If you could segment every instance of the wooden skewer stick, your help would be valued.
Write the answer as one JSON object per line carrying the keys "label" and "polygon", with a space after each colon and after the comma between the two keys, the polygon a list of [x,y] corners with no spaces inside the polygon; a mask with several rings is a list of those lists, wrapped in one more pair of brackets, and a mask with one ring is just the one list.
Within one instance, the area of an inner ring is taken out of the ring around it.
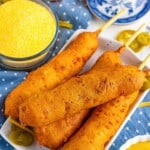
{"label": "wooden skewer stick", "polygon": [[139,66],[138,68],[141,70],[143,69],[146,64],[150,61],[150,53],[143,61]]}
{"label": "wooden skewer stick", "polygon": [[33,136],[34,134],[34,133],[31,129],[25,128],[27,127],[23,128],[20,124],[21,123],[19,123],[14,119],[10,117],[9,118],[9,122],[15,125],[20,128],[21,128],[26,131],[32,134]]}
{"label": "wooden skewer stick", "polygon": [[113,23],[122,15],[127,11],[125,9],[121,11],[116,15],[114,16],[100,27],[100,28],[95,31],[95,32],[97,35],[97,36],[103,31],[107,28]]}
{"label": "wooden skewer stick", "polygon": [[138,36],[141,31],[146,25],[144,22],[136,31],[129,39],[125,44],[126,47],[128,47],[134,39]]}
{"label": "wooden skewer stick", "polygon": [[144,22],[135,32],[129,39],[129,40],[120,47],[117,51],[118,53],[122,53],[124,50],[126,48],[132,43],[139,34],[143,28],[144,28],[146,24]]}

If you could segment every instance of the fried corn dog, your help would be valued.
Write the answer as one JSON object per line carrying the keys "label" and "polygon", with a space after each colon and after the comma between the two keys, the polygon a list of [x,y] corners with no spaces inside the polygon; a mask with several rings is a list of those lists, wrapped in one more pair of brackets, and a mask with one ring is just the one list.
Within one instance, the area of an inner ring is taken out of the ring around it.
{"label": "fried corn dog", "polygon": [[70,117],[66,117],[65,119],[60,119],[62,120],[57,121],[46,126],[40,127],[35,129],[35,134],[37,139],[40,144],[53,149],[56,149],[63,145],[74,132],[79,128],[83,121],[87,116],[88,115],[90,110],[83,110],[78,113],[77,113]]}
{"label": "fried corn dog", "polygon": [[103,68],[111,67],[118,64],[122,64],[120,57],[121,53],[124,51],[125,47],[123,46],[124,47],[120,47],[118,50],[114,51],[113,50],[109,50],[103,53],[100,57],[96,62],[95,64],[90,71],[100,70],[98,69]]}
{"label": "fried corn dog", "polygon": [[64,145],[61,149],[62,150],[83,150],[86,146],[86,150],[104,150],[105,145],[116,132],[122,123],[126,116],[130,106],[134,102],[138,95],[138,91],[126,96],[121,96],[118,98],[99,106],[96,108],[95,109],[92,114],[89,118],[85,123],[78,131],[70,140],[69,142]]}
{"label": "fried corn dog", "polygon": [[22,125],[28,125],[34,127],[42,126],[53,122],[62,118],[64,118],[77,112],[84,109],[88,109],[104,103],[117,97],[121,95],[127,95],[141,88],[145,79],[145,74],[141,71],[136,68],[138,67],[130,66],[123,66],[118,64],[113,67],[109,68],[101,69],[100,71],[96,71],[72,78],[64,83],[58,86],[54,89],[50,91],[46,91],[41,94],[36,94],[35,96],[30,98],[20,105],[19,110],[19,119]]}
{"label": "fried corn dog", "polygon": [[[34,129],[36,138],[40,144],[48,147],[53,149],[57,149],[63,145],[72,135],[77,129],[78,129],[90,110],[83,110],[71,116],[71,117],[69,116],[63,119],[61,119],[55,122],[45,126],[39,127]],[[108,67],[112,66],[116,64],[121,64],[120,55],[121,51],[119,50],[115,51],[108,51],[103,54],[102,55],[97,61],[90,71],[89,72],[97,70],[104,67]]]}
{"label": "fried corn dog", "polygon": [[66,49],[59,54],[51,60],[46,64],[37,69],[37,70],[30,72],[25,81],[24,81],[11,92],[7,97],[5,103],[5,115],[13,116],[14,117],[18,117],[18,108],[20,104],[24,102],[26,98],[28,98],[32,95],[39,92],[44,90],[51,89],[62,83],[66,80],[75,75],[81,70],[85,63],[93,53],[94,53],[98,46],[98,40],[97,35],[98,37],[98,32],[84,32],[80,34],[79,33],[78,37],[69,44]]}

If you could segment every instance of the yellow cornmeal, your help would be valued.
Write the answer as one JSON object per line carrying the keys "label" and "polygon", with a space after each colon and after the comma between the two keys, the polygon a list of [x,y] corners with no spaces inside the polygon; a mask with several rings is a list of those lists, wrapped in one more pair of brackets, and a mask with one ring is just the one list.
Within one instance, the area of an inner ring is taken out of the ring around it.
{"label": "yellow cornmeal", "polygon": [[31,56],[41,51],[48,46],[54,37],[56,30],[56,22],[54,18],[49,12],[48,10],[39,4],[36,3],[29,0],[12,0],[5,3],[0,6],[0,54],[1,54],[12,57],[21,58]]}
{"label": "yellow cornmeal", "polygon": [[144,142],[140,142],[133,145],[129,148],[126,150],[150,150],[150,142],[148,141]]}

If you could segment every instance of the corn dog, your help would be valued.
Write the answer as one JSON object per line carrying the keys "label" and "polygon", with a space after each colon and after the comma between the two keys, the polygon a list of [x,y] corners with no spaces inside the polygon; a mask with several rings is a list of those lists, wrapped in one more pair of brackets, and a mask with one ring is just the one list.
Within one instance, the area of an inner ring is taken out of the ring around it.
{"label": "corn dog", "polygon": [[136,68],[138,67],[130,66],[115,65],[115,67],[107,68],[99,70],[101,71],[96,71],[72,78],[64,83],[58,86],[54,89],[50,91],[46,91],[41,94],[37,94],[33,97],[30,98],[20,105],[19,112],[19,119],[22,124],[31,126],[36,127],[45,125],[65,117],[73,114],[80,111],[80,110],[85,109],[91,108],[104,103],[117,97],[121,95],[126,95],[130,94],[136,90],[140,89],[145,79],[145,74],[141,71]]}
{"label": "corn dog", "polygon": [[138,95],[138,91],[126,96],[121,96],[118,98],[99,106],[95,109],[90,117],[86,122],[70,140],[69,142],[64,145],[61,149],[62,150],[83,150],[86,146],[86,150],[104,150],[104,147],[105,145],[115,133],[123,121],[128,112],[129,108],[133,102],[134,102]]}
{"label": "corn dog", "polygon": [[38,128],[35,129],[35,134],[37,139],[40,144],[48,147],[54,149],[56,149],[64,144],[73,133],[78,129],[85,118],[89,113],[89,110],[84,110],[77,113],[70,117],[66,117],[65,119],[62,119],[53,123],[49,124],[49,125]]}
{"label": "corn dog", "polygon": [[[61,119],[55,122],[45,126],[39,127],[34,129],[35,131],[35,135],[37,139],[40,144],[48,147],[54,149],[56,149],[60,147],[67,141],[77,128],[79,128],[81,124],[87,115],[90,110],[82,110],[82,111],[67,117],[63,119]],[[118,51],[108,51],[103,54],[102,55],[95,64],[89,72],[97,70],[104,67],[104,65],[108,67],[112,66],[110,65],[121,64],[120,55],[121,51],[117,50]]]}
{"label": "corn dog", "polygon": [[[54,149],[56,149],[60,147],[67,141],[77,128],[79,128],[81,124],[87,115],[90,110],[82,110],[82,111],[67,117],[63,119],[61,119],[55,122],[45,126],[39,127],[34,129],[35,131],[35,135],[37,139],[40,144],[48,147]],[[93,71],[98,70],[101,68],[108,67],[112,66],[116,64],[121,64],[120,55],[120,53],[123,51],[118,50],[116,51],[108,51],[103,54],[102,55],[97,61],[90,71],[89,72]]]}
{"label": "corn dog", "polygon": [[18,115],[18,106],[25,101],[25,99],[29,97],[34,94],[44,90],[51,89],[62,83],[66,80],[75,75],[81,70],[85,63],[93,53],[94,53],[98,46],[98,41],[97,37],[98,33],[96,32],[83,32],[73,41],[69,44],[67,48],[51,60],[46,64],[34,71],[33,71],[28,75],[26,80],[24,81],[11,92],[6,99],[5,104],[5,115],[9,115],[15,117],[19,116]]}

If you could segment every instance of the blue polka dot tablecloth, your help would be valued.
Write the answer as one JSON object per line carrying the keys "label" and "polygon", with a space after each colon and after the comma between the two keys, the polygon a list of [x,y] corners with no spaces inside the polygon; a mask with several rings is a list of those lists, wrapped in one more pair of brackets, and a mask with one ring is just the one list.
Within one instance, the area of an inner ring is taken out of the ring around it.
{"label": "blue polka dot tablecloth", "polygon": [[[87,28],[88,25],[90,20],[92,19],[92,16],[87,7],[84,0],[59,0],[56,2],[51,2],[48,0],[42,0],[50,7],[51,7],[54,12],[57,16],[59,20],[68,21],[72,24],[73,24],[73,28],[72,29],[62,28],[60,26],[58,37],[55,45],[54,46],[52,56],[55,56],[57,53],[70,37],[77,29],[83,29]],[[3,114],[4,106],[4,100],[7,94],[22,81],[23,81],[28,73],[23,71],[11,71],[0,68],[0,128],[6,119]],[[13,149],[0,135],[0,150],[13,150]],[[83,20],[84,17],[84,22]]]}

